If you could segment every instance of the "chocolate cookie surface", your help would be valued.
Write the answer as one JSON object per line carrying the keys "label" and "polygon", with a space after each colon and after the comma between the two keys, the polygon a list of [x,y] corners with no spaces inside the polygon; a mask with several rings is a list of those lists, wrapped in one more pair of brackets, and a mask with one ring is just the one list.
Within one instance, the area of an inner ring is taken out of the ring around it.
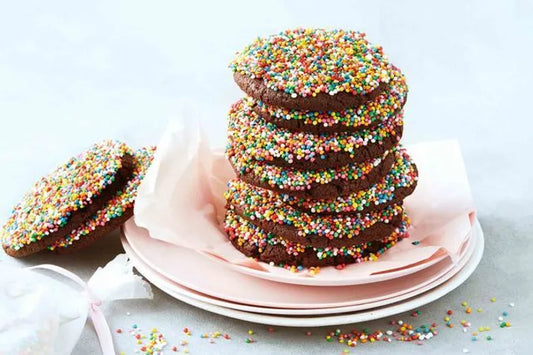
{"label": "chocolate cookie surface", "polygon": [[232,106],[229,116],[227,156],[239,155],[261,161],[265,161],[276,165],[308,170],[342,166],[351,163],[360,163],[383,156],[385,152],[396,146],[401,137],[403,130],[403,119],[401,113],[371,130],[367,129],[356,132],[349,132],[325,134],[316,134],[301,132],[294,132],[274,125],[265,121],[256,114],[252,108],[253,103],[246,99],[242,99]]}
{"label": "chocolate cookie surface", "polygon": [[261,261],[281,265],[289,265],[309,267],[355,263],[371,260],[375,260],[388,249],[395,245],[400,240],[408,236],[407,231],[409,223],[407,216],[402,222],[390,235],[382,239],[348,247],[337,248],[333,247],[319,248],[286,241],[283,237],[266,232],[254,224],[228,210],[226,214],[225,229],[229,239],[235,247],[247,256],[255,258]]}
{"label": "chocolate cookie surface", "polygon": [[48,250],[54,251],[61,254],[74,252],[84,248],[92,244],[120,226],[133,216],[133,210],[138,188],[145,175],[146,171],[152,162],[155,147],[140,148],[134,152],[128,152],[135,157],[135,167],[131,178],[123,189],[116,193],[114,197],[107,201],[104,207],[98,211],[80,226],[72,231],[67,235],[48,246]]}
{"label": "chocolate cookie surface", "polygon": [[288,129],[294,131],[302,131],[312,133],[320,133],[355,132],[364,129],[371,129],[377,127],[381,122],[386,121],[400,112],[404,106],[407,98],[407,87],[404,77],[399,70],[394,70],[388,87],[374,99],[355,107],[340,111],[307,111],[291,110],[266,104],[261,101],[254,101],[253,109],[258,114],[266,121],[274,124],[279,127]]}
{"label": "chocolate cookie surface", "polygon": [[44,249],[79,226],[88,218],[96,213],[109,200],[119,191],[123,188],[131,176],[135,165],[134,157],[128,153],[128,148],[125,144],[114,141],[105,141],[94,145],[87,151],[75,157],[35,183],[29,192],[25,194],[21,202],[14,207],[11,215],[0,231],[0,238],[5,252],[11,256],[20,257],[32,254]]}
{"label": "chocolate cookie surface", "polygon": [[321,111],[339,111],[359,106],[365,102],[374,99],[387,85],[390,80],[392,68],[381,47],[371,44],[363,33],[353,31],[314,29],[296,29],[287,31],[265,38],[258,38],[239,53],[230,65],[236,82],[247,94],[270,105],[291,109]]}

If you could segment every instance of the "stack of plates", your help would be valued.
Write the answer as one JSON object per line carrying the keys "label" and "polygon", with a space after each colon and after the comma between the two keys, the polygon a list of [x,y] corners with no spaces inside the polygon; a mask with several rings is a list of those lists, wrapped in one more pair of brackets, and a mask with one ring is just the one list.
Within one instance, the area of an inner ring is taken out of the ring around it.
{"label": "stack of plates", "polygon": [[122,243],[126,252],[139,272],[153,284],[174,298],[208,311],[238,319],[271,325],[307,327],[346,324],[385,317],[413,309],[438,299],[464,282],[476,268],[482,256],[484,244],[483,233],[477,219],[470,231],[459,257],[455,260],[445,255],[401,270],[361,278],[350,273],[348,269],[325,273],[328,277],[321,277],[321,272],[313,278],[287,272],[265,272],[227,263],[150,237],[147,231],[135,225],[133,218],[124,225]]}

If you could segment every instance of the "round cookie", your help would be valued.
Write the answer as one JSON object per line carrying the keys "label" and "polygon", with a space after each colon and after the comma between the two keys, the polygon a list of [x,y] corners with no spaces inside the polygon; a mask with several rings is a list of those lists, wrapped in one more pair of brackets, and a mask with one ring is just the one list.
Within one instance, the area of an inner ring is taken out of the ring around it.
{"label": "round cookie", "polygon": [[239,154],[250,159],[269,162],[275,165],[309,170],[343,166],[352,163],[360,163],[385,155],[383,154],[398,144],[403,131],[403,117],[401,113],[371,130],[367,129],[356,132],[347,132],[327,134],[316,134],[301,132],[295,132],[278,127],[271,123],[266,122],[255,113],[252,108],[253,103],[245,98],[232,106],[229,117],[227,156]]}
{"label": "round cookie", "polygon": [[271,106],[261,101],[254,101],[253,109],[258,114],[266,121],[274,124],[279,127],[295,131],[302,131],[312,133],[356,132],[362,129],[373,129],[382,122],[388,120],[399,113],[404,106],[407,98],[407,87],[404,76],[395,68],[392,74],[390,85],[374,99],[356,107],[337,112],[335,111],[307,111],[291,110],[280,107]]}
{"label": "round cookie", "polygon": [[23,197],[22,201],[13,208],[11,215],[0,231],[0,238],[3,248],[7,254],[16,257],[26,256],[44,249],[79,226],[88,218],[93,215],[110,199],[123,188],[131,176],[135,165],[134,157],[128,153],[129,149],[125,144],[115,141],[107,140],[92,146],[85,152],[71,159],[66,163],[38,181],[33,186]]}
{"label": "round cookie", "polygon": [[71,253],[84,248],[92,244],[120,226],[133,216],[133,208],[137,194],[137,190],[145,175],[146,171],[149,167],[153,159],[155,147],[148,147],[139,149],[133,153],[135,160],[135,166],[132,177],[127,183],[123,190],[117,192],[115,196],[105,204],[103,208],[98,211],[80,226],[72,231],[67,235],[48,246],[48,250],[54,251],[60,254]]}
{"label": "round cookie", "polygon": [[405,216],[400,226],[393,231],[390,235],[382,239],[354,246],[337,248],[332,247],[320,248],[289,242],[281,236],[266,232],[252,223],[235,214],[232,210],[227,210],[224,227],[232,244],[245,255],[261,261],[282,266],[288,265],[310,267],[333,265],[338,265],[363,262],[369,260],[375,260],[386,251],[404,238],[408,237],[407,230],[410,220]]}
{"label": "round cookie", "polygon": [[282,193],[288,193],[292,196],[308,199],[325,199],[348,195],[352,193],[369,187],[389,173],[396,158],[397,149],[393,148],[382,157],[376,158],[363,163],[353,163],[341,167],[311,170],[303,170],[281,167],[264,162],[247,159],[238,153],[228,158],[231,164],[239,178],[251,184]]}
{"label": "round cookie", "polygon": [[230,65],[237,85],[250,96],[269,105],[291,109],[317,111],[339,111],[359,106],[365,102],[372,100],[384,90],[390,80],[392,68],[381,47],[369,43],[364,33],[352,31],[316,29],[294,29],[264,38],[258,38],[238,53]]}
{"label": "round cookie", "polygon": [[285,240],[315,247],[341,247],[364,243],[388,236],[397,226],[401,221],[403,210],[401,206],[387,206],[382,210],[365,213],[360,213],[336,215],[321,215],[311,214],[297,210],[288,205],[284,204],[275,192],[257,187],[246,183],[241,180],[235,179],[229,182],[229,189],[225,194],[228,208],[232,209],[236,214],[253,223],[267,232],[282,236]]}
{"label": "round cookie", "polygon": [[401,149],[396,155],[396,159],[390,172],[381,180],[369,188],[352,193],[347,196],[339,196],[328,199],[307,199],[293,196],[295,194],[281,194],[280,196],[283,201],[301,210],[311,213],[331,214],[346,213],[350,213],[383,209],[386,205],[396,204],[400,203],[415,190],[418,180],[418,172],[416,166],[407,153],[405,149]]}

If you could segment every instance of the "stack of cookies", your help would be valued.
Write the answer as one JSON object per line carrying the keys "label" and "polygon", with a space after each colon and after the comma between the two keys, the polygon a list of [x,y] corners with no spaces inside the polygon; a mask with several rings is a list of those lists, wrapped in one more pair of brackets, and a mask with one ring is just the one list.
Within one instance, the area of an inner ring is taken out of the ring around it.
{"label": "stack of cookies", "polygon": [[237,175],[230,183],[226,193],[227,207],[225,229],[233,245],[247,256],[276,265],[308,267],[330,265],[340,266],[374,259],[407,236],[409,220],[403,208],[403,199],[412,193],[418,183],[416,166],[399,143],[403,129],[403,108],[408,93],[405,79],[400,70],[390,63],[381,48],[368,42],[363,32],[296,29],[265,38],[258,38],[237,55],[231,65],[236,83],[247,95],[232,106],[229,117],[227,156]]}

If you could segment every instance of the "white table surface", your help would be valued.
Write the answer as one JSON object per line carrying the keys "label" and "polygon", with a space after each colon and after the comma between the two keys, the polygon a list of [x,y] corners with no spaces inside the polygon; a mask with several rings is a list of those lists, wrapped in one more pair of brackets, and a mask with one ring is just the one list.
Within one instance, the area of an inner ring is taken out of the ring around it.
{"label": "white table surface", "polygon": [[[196,107],[213,145],[224,144],[225,116],[230,104],[242,94],[234,83],[227,65],[234,53],[257,35],[265,35],[298,26],[322,26],[364,30],[372,41],[383,45],[391,60],[405,72],[410,88],[406,114],[405,143],[454,138],[460,141],[480,219],[486,238],[486,252],[478,269],[464,285],[438,301],[421,308],[418,324],[436,321],[441,326],[439,335],[420,346],[399,342],[358,346],[358,352],[461,353],[464,347],[477,354],[525,354],[532,344],[531,329],[533,279],[531,262],[533,235],[533,195],[531,87],[533,80],[531,61],[533,42],[533,4],[527,1],[438,1],[327,2],[311,1],[263,2],[254,6],[250,1],[205,3],[194,1],[183,4],[177,1],[93,1],[89,2],[45,1],[3,2],[0,6],[0,160],[3,169],[0,178],[0,215],[4,217],[36,178],[97,140],[109,137],[124,140],[134,146],[156,143],[169,120],[181,114],[184,101]],[[105,307],[111,328],[129,329],[134,322],[146,330],[157,326],[174,345],[185,337],[180,330],[186,326],[194,330],[188,348],[193,354],[218,353],[244,354],[299,353],[341,353],[346,347],[326,342],[322,337],[333,328],[301,329],[279,328],[269,334],[267,327],[229,319],[188,306],[155,289],[155,300],[116,302]],[[0,262],[30,265],[47,262],[59,264],[86,278],[122,250],[116,233],[101,244],[76,255],[61,257],[44,254],[17,261],[0,252]],[[459,312],[462,300],[484,308],[484,313],[469,315],[474,326],[491,325],[494,341],[485,340],[486,333],[474,344],[460,329],[458,315],[454,330],[444,327],[444,311],[451,308]],[[92,325],[88,322],[74,354],[97,354],[99,348]],[[116,350],[131,354],[137,347],[129,334],[115,335]],[[233,340],[210,344],[198,334],[219,331],[231,334]],[[387,320],[340,327],[345,331],[354,328],[387,329]],[[500,329],[495,325],[498,314],[508,308],[512,328]],[[257,343],[245,344],[248,329],[254,329]],[[517,303],[515,308],[506,307],[509,302]]]}

